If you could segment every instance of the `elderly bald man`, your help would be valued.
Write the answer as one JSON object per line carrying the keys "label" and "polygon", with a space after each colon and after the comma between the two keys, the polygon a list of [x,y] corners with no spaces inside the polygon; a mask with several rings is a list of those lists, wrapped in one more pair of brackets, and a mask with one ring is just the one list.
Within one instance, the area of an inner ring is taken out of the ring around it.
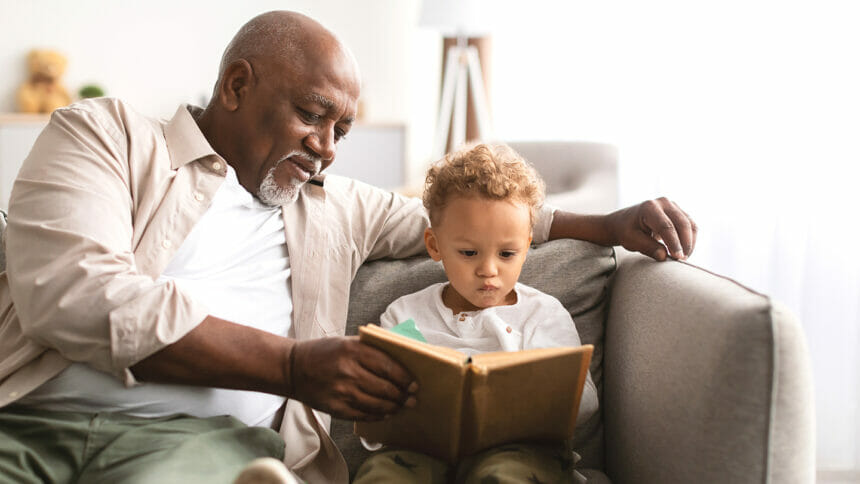
{"label": "elderly bald man", "polygon": [[[321,174],[335,159],[337,143],[353,126],[360,87],[355,59],[334,34],[304,15],[280,11],[261,14],[242,27],[225,51],[212,100],[205,109],[183,105],[167,123],[146,118],[118,99],[87,100],[56,111],[21,169],[12,194],[7,235],[8,272],[0,277],[0,475],[15,482],[230,481],[252,458],[273,456],[311,482],[347,481],[345,463],[327,434],[330,416],[363,420],[380,419],[414,403],[415,381],[396,361],[344,334],[350,281],[363,260],[421,254],[426,220],[420,202],[344,178]],[[668,256],[660,238],[677,259],[690,254],[695,243],[695,225],[677,206],[661,198],[604,216],[581,216],[544,209],[537,222],[535,241],[569,236],[638,250],[662,260]]]}

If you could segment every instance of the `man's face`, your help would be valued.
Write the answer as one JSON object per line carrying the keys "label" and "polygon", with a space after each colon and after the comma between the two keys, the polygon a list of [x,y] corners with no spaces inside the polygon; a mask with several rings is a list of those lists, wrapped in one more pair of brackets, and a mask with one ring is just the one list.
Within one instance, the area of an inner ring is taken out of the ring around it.
{"label": "man's face", "polygon": [[236,170],[245,188],[254,187],[256,196],[264,203],[274,206],[286,204],[295,200],[302,185],[334,162],[337,144],[350,129],[355,116],[360,85],[353,64],[342,55],[333,55],[329,62],[322,58],[301,65],[276,67],[271,63],[264,65],[250,61],[257,82],[244,105],[240,106],[242,125],[237,127],[241,134],[237,138],[242,167]]}
{"label": "man's face", "polygon": [[517,281],[531,241],[530,217],[528,207],[523,203],[475,198],[458,197],[451,200],[444,208],[436,225],[425,232],[425,241],[429,253],[434,260],[441,260],[450,283],[443,297],[443,302],[456,313],[516,303],[516,295],[513,289]]}

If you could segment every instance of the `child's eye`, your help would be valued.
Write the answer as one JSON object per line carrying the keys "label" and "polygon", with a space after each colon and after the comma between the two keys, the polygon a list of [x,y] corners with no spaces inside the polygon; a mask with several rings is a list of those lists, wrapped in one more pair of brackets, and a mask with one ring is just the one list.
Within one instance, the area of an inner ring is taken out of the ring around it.
{"label": "child's eye", "polygon": [[508,258],[512,257],[517,254],[513,251],[501,251],[499,255],[503,258]]}
{"label": "child's eye", "polygon": [[477,253],[477,251],[473,250],[460,250],[459,252],[463,255],[467,257],[471,257],[476,255]]}

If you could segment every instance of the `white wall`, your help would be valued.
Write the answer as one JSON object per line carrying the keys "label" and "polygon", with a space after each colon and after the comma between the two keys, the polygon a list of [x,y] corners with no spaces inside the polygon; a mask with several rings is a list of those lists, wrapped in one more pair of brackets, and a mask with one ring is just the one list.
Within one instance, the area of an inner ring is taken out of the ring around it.
{"label": "white wall", "polygon": [[64,52],[70,63],[62,82],[72,92],[91,82],[103,86],[109,95],[125,99],[140,111],[153,116],[169,117],[181,102],[200,103],[210,95],[223,49],[241,25],[260,12],[277,9],[295,10],[315,18],[338,34],[353,51],[362,69],[363,85],[362,97],[368,122],[406,122],[409,134],[407,174],[419,177],[431,142],[439,79],[440,41],[436,33],[416,27],[421,0],[333,0],[323,1],[303,0],[281,1],[267,0],[221,3],[199,0],[151,0],[143,3],[108,0],[81,0],[73,2],[54,0],[0,0],[0,112],[15,111],[15,90],[26,77],[26,55],[30,49],[40,47],[51,48]]}
{"label": "white wall", "polygon": [[516,11],[519,29],[505,29],[494,36],[494,110],[497,133],[504,139],[583,139],[610,142],[620,147],[620,199],[626,205],[663,194],[677,201],[700,225],[697,247],[691,262],[732,277],[779,300],[801,318],[810,350],[816,395],[817,456],[819,468],[860,473],[860,259],[854,251],[860,234],[856,211],[860,205],[860,34],[857,2],[841,0],[810,1],[730,0],[709,3],[680,0],[656,0],[645,2],[556,2],[533,0],[528,12]]}

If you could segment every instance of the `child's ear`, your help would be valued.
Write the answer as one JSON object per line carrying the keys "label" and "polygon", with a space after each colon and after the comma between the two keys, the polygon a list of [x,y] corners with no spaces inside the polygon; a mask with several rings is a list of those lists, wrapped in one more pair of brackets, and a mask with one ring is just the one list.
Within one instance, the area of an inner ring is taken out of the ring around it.
{"label": "child's ear", "polygon": [[432,228],[426,228],[424,234],[424,238],[425,244],[427,251],[431,258],[435,261],[441,260],[441,255],[438,247],[438,243],[435,235]]}

